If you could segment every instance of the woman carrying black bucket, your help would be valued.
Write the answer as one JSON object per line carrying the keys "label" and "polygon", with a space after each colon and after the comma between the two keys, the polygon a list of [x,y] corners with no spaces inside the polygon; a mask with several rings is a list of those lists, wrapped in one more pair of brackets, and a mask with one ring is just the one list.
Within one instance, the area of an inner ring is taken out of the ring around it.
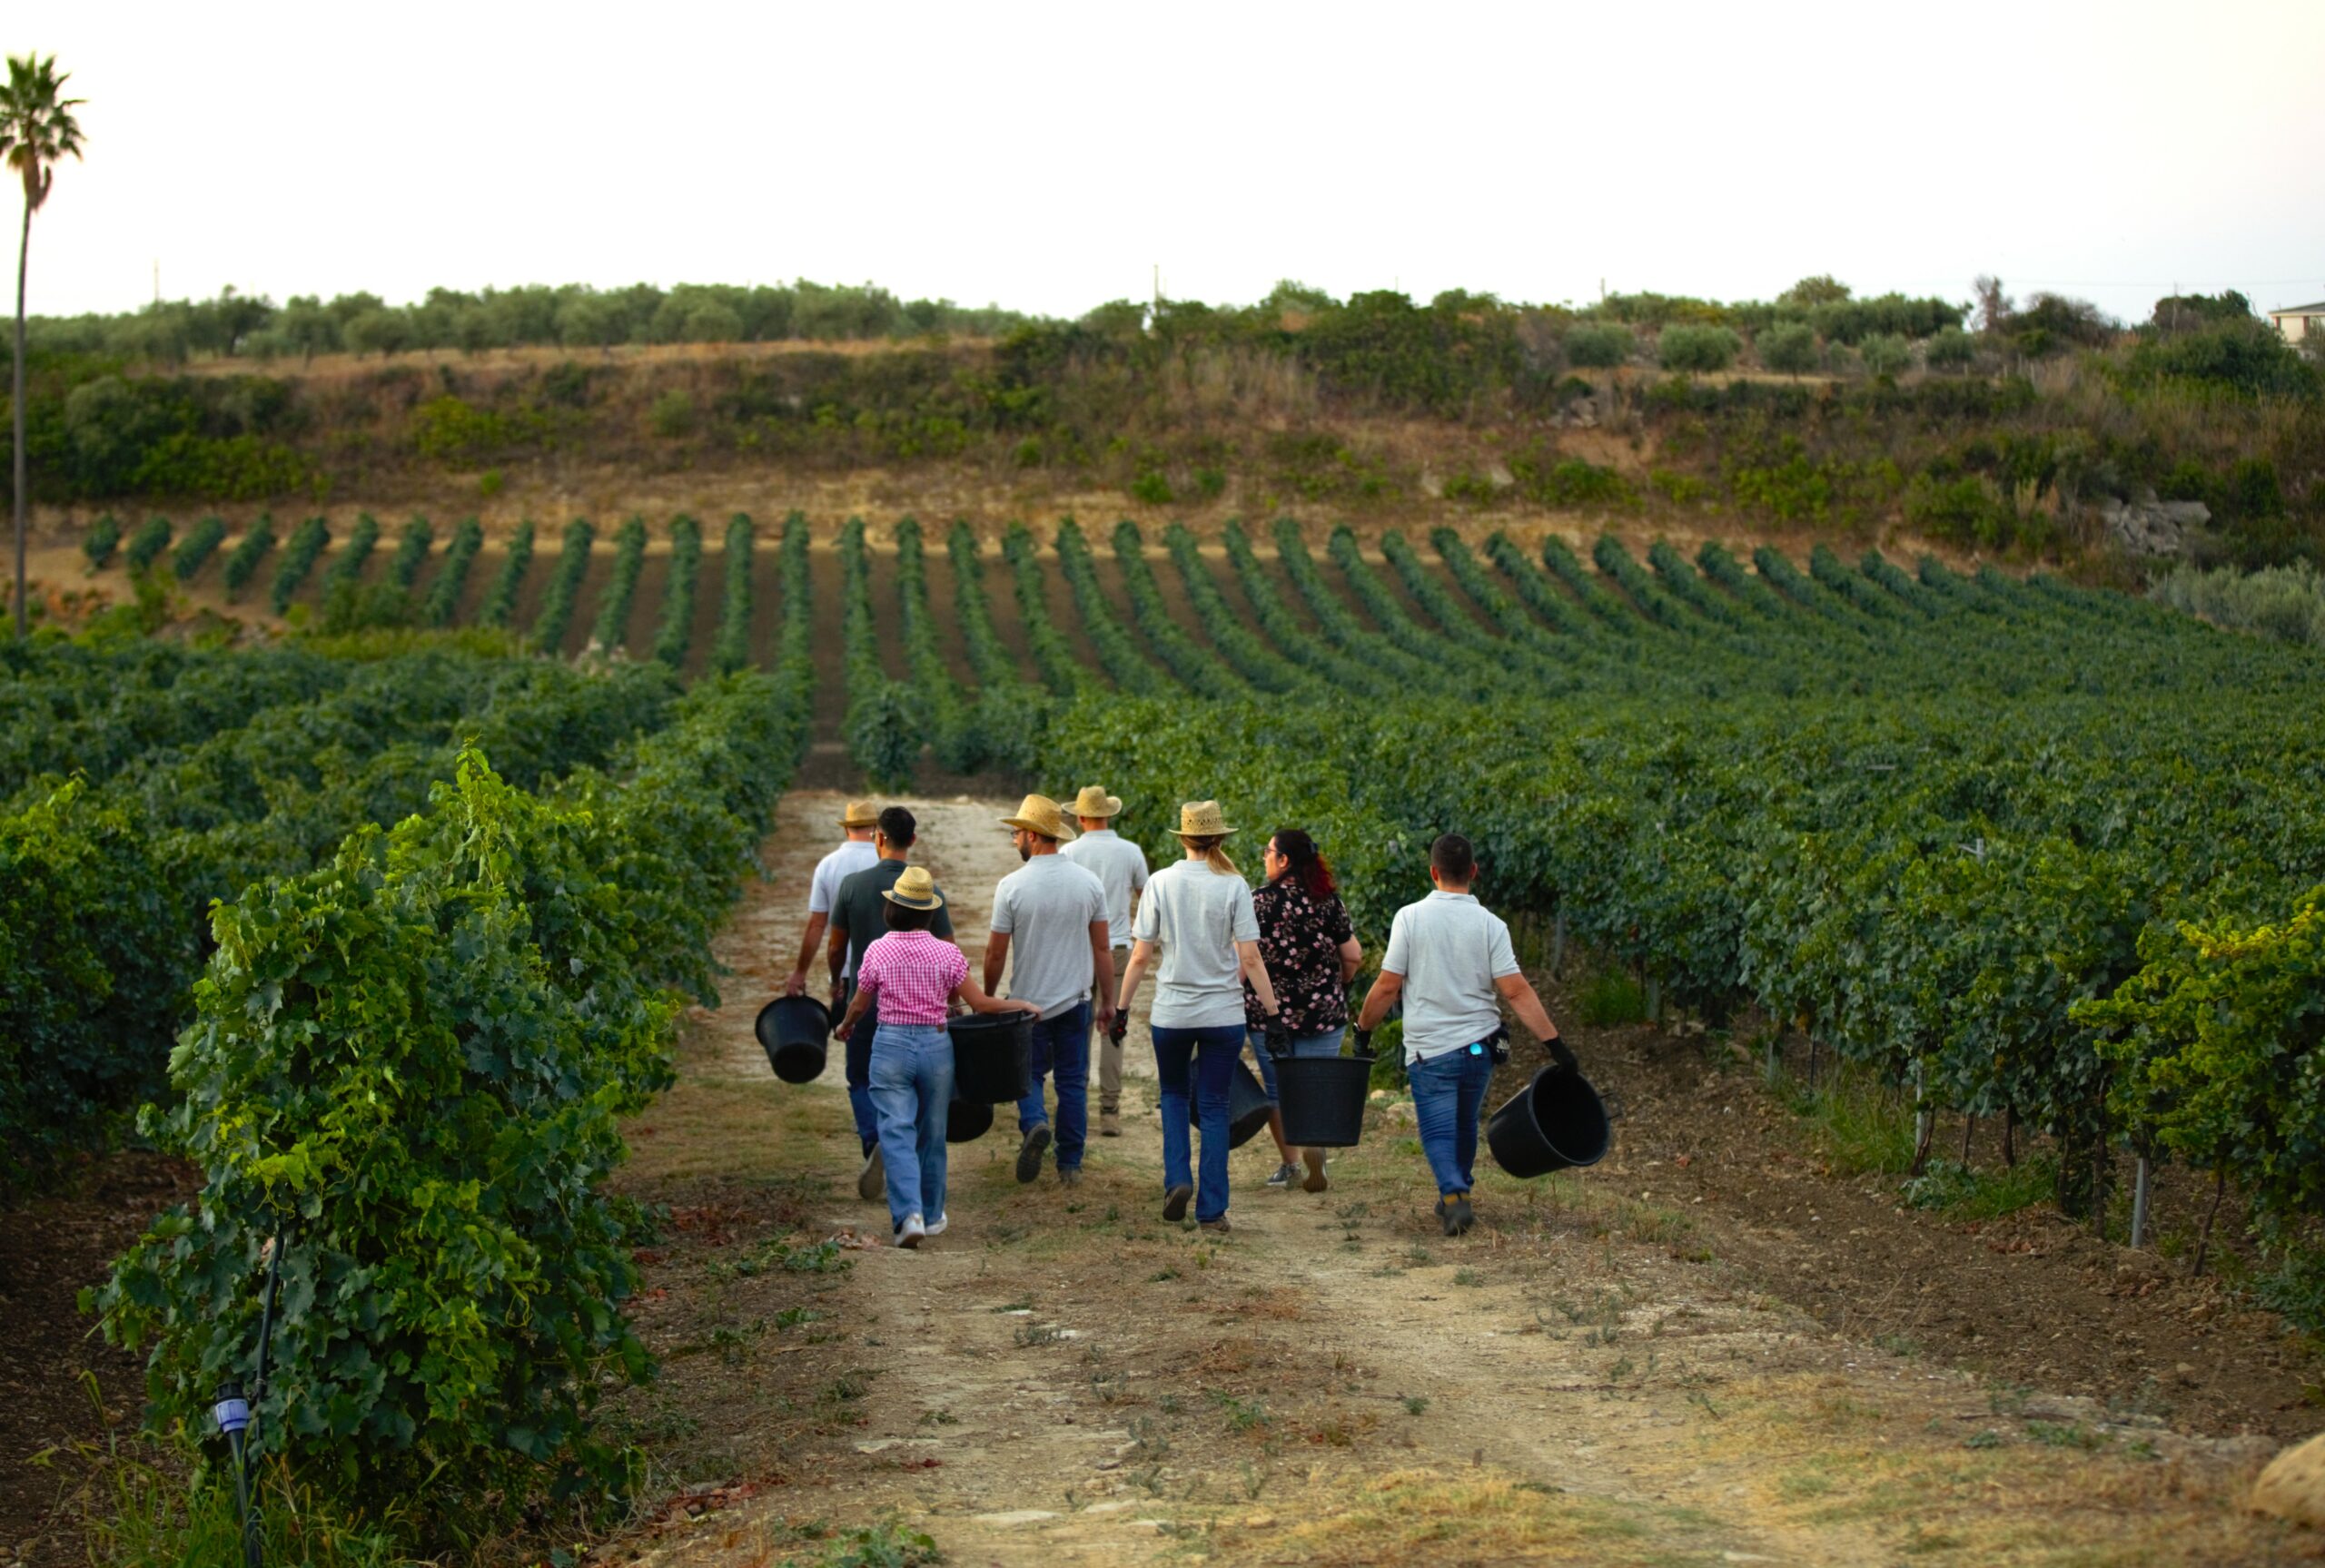
{"label": "woman carrying black bucket", "polygon": [[[1261,955],[1280,1003],[1290,1056],[1337,1057],[1348,1020],[1346,987],[1362,961],[1350,918],[1337,893],[1329,866],[1304,829],[1280,828],[1263,850],[1262,867],[1268,881],[1252,894]],[[1266,1043],[1266,1019],[1255,990],[1246,981],[1244,998],[1248,1038],[1271,1101],[1270,1129],[1279,1149],[1280,1166],[1266,1185],[1286,1190],[1296,1178],[1307,1192],[1321,1193],[1329,1187],[1322,1149],[1296,1151],[1286,1140],[1274,1053]],[[1304,1179],[1296,1161],[1304,1158]]]}
{"label": "woman carrying black bucket", "polygon": [[834,1033],[845,1038],[876,1001],[879,1018],[872,1039],[869,1080],[896,1245],[909,1248],[946,1229],[946,1129],[954,1080],[953,1046],[945,1024],[953,1005],[962,1003],[980,1013],[1039,1011],[1032,1002],[993,1000],[970,979],[967,958],[955,944],[934,935],[928,928],[944,902],[925,868],[910,865],[884,894],[888,933],[866,946],[856,973],[856,991]]}
{"label": "woman carrying black bucket", "polygon": [[[1252,892],[1222,846],[1232,831],[1214,800],[1184,804],[1177,830],[1186,854],[1182,862],[1153,873],[1134,919],[1133,950],[1116,1002],[1118,1014],[1126,1012],[1148,968],[1157,970],[1157,991],[1150,1019],[1160,1085],[1166,1193],[1162,1217],[1174,1222],[1183,1218],[1192,1196],[1199,1223],[1207,1230],[1227,1231],[1230,1083],[1242,1049],[1245,1021],[1241,981],[1251,981],[1271,1034],[1281,1031],[1277,1001],[1261,952]],[[1188,1109],[1191,1091],[1201,1137],[1199,1183],[1192,1170]]]}
{"label": "woman carrying black bucket", "polygon": [[1357,1025],[1360,1037],[1380,1023],[1400,996],[1404,1004],[1404,1055],[1421,1144],[1441,1193],[1436,1209],[1445,1236],[1460,1236],[1475,1222],[1469,1198],[1481,1113],[1495,1064],[1501,1053],[1499,1001],[1507,1001],[1522,1023],[1548,1044],[1558,1032],[1516,961],[1507,925],[1469,893],[1476,869],[1472,845],[1460,834],[1446,833],[1430,846],[1431,894],[1398,911],[1380,972],[1362,1005]]}

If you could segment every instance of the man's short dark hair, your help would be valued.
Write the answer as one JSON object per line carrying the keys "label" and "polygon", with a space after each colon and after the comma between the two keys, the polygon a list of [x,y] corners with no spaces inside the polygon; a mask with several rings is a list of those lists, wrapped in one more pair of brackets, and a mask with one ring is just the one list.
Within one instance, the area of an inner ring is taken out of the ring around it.
{"label": "man's short dark hair", "polygon": [[1473,880],[1476,865],[1473,846],[1466,837],[1459,833],[1448,833],[1437,837],[1430,848],[1430,865],[1445,882],[1464,886]]}
{"label": "man's short dark hair", "polygon": [[908,847],[915,843],[916,834],[916,819],[908,809],[900,805],[892,805],[881,810],[877,819],[878,830],[891,846],[898,849]]}
{"label": "man's short dark hair", "polygon": [[883,902],[884,924],[890,932],[915,932],[931,930],[936,911],[914,909],[884,898]]}

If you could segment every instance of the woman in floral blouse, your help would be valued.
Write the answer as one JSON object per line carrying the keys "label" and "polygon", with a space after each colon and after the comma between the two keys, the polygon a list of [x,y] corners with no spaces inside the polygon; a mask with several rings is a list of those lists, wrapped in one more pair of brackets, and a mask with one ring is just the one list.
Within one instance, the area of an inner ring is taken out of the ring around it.
{"label": "woman in floral blouse", "polygon": [[[1265,847],[1262,863],[1267,881],[1253,895],[1261,953],[1291,1037],[1289,1055],[1337,1057],[1348,1019],[1345,988],[1360,965],[1361,951],[1326,863],[1305,830],[1289,828],[1277,831]],[[1298,1161],[1304,1157],[1306,1174],[1300,1185],[1308,1192],[1321,1192],[1328,1187],[1322,1149],[1294,1150],[1286,1142],[1280,1111],[1271,1110],[1270,1124],[1281,1162],[1266,1185],[1285,1189],[1301,1175]],[[1266,1046],[1264,1020],[1260,1001],[1246,981],[1247,1040],[1257,1060],[1271,1102],[1279,1099],[1273,1057]]]}

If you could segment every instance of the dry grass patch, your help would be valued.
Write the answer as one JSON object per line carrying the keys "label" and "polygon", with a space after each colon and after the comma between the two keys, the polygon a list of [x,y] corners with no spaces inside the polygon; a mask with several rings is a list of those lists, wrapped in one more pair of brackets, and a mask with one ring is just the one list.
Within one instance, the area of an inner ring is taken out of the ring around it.
{"label": "dry grass patch", "polygon": [[1433,1568],[1509,1563],[1588,1563],[1597,1568],[1671,1568],[1724,1561],[1707,1522],[1688,1511],[1608,1501],[1496,1475],[1412,1468],[1351,1482],[1303,1504],[1315,1517],[1298,1523],[1273,1522],[1264,1530],[1224,1522],[1213,1529],[1216,1553],[1231,1561],[1294,1561],[1331,1568],[1366,1564],[1430,1563]]}

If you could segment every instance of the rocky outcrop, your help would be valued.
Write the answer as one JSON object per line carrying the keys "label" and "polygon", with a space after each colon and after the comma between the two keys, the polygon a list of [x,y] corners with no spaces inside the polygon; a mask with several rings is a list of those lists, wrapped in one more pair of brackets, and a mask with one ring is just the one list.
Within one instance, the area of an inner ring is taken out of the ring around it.
{"label": "rocky outcrop", "polygon": [[2162,557],[2184,554],[2191,533],[2208,525],[2211,514],[2202,502],[2166,502],[2151,498],[2126,502],[2111,498],[2100,503],[2100,517],[2110,540],[2132,554]]}

